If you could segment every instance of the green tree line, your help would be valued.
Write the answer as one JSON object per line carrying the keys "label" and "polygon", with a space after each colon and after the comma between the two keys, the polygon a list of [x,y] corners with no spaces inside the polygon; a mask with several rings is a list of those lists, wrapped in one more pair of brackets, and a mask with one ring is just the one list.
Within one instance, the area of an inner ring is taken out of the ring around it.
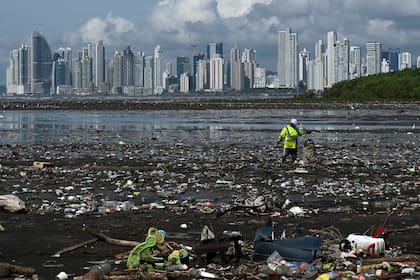
{"label": "green tree line", "polygon": [[333,87],[324,90],[322,97],[326,99],[349,100],[420,100],[420,69],[408,69],[401,71],[397,71],[369,76],[341,82],[333,85]]}

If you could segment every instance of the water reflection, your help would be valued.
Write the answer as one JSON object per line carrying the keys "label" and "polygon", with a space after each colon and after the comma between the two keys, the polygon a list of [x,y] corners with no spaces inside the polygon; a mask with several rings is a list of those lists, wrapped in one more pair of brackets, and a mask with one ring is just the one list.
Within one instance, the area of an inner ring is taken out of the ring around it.
{"label": "water reflection", "polygon": [[204,141],[218,141],[231,138],[235,138],[241,141],[250,133],[275,134],[293,117],[297,117],[303,128],[325,131],[349,131],[354,130],[360,132],[384,130],[385,129],[410,130],[414,124],[420,128],[419,119],[415,112],[406,111],[402,113],[395,110],[289,110],[273,109],[269,110],[255,109],[245,109],[243,110],[209,110],[197,111],[181,110],[159,111],[67,111],[63,110],[43,111],[4,111],[0,120],[1,143],[5,144],[20,143],[57,143],[65,141],[103,142],[118,141],[140,142],[146,139],[155,139],[161,141],[179,141],[189,139]]}

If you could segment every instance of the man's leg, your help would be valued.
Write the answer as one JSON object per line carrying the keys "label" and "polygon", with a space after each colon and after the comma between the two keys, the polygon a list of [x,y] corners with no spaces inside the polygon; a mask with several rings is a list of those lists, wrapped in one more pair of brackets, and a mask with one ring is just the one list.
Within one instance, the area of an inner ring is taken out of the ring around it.
{"label": "man's leg", "polygon": [[292,162],[296,162],[295,161],[297,157],[297,149],[290,149],[290,153],[292,158]]}

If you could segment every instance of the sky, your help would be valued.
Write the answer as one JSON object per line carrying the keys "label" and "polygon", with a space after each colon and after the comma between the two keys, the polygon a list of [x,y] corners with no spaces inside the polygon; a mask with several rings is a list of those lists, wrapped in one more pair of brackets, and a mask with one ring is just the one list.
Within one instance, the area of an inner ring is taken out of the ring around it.
{"label": "sky", "polygon": [[420,0],[406,0],[402,1],[388,0],[117,0],[0,0],[0,84],[5,84],[5,73],[9,60],[10,51],[30,42],[30,37],[33,31],[41,32],[45,36],[53,50],[63,47],[72,47],[74,56],[88,43],[95,43],[99,40],[103,40],[106,48],[106,57],[111,58],[116,50],[122,51],[129,44],[134,52],[141,51],[151,56],[156,45],[160,45],[167,61],[175,61],[176,56],[192,56],[196,52],[206,52],[206,45],[211,42],[223,42],[225,58],[229,56],[229,49],[236,45],[242,50],[246,48],[255,48],[257,52],[257,62],[269,70],[276,71],[277,51],[277,31],[289,28],[298,34],[299,49],[307,48],[313,57],[315,41],[322,39],[326,47],[327,31],[337,31],[339,41],[347,36],[351,45],[361,46],[363,51],[366,42],[378,41],[382,43],[382,49],[395,48],[413,53],[413,62],[420,53]]}

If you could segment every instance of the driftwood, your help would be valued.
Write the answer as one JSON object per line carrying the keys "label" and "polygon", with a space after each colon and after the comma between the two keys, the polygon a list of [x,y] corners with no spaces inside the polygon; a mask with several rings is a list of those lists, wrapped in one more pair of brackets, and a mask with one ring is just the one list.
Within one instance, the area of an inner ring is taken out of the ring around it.
{"label": "driftwood", "polygon": [[410,260],[413,261],[420,263],[420,255],[416,255],[410,254],[412,255],[406,255],[395,257],[387,257],[379,258],[367,259],[363,260],[363,264],[365,265],[374,264],[379,264],[385,262],[389,262],[387,263],[394,262],[402,262]]}
{"label": "driftwood", "polygon": [[23,266],[15,265],[3,262],[0,262],[0,268],[8,269],[14,273],[28,275],[36,273],[36,268]]}
{"label": "driftwood", "polygon": [[134,247],[141,243],[141,242],[125,240],[116,239],[109,237],[102,233],[96,231],[90,228],[86,228],[87,231],[91,234],[95,236],[100,240],[104,241],[110,244],[121,246]]}
{"label": "driftwood", "polygon": [[52,256],[54,257],[60,257],[61,255],[61,254],[69,252],[80,248],[85,246],[96,242],[100,239],[96,238],[93,238],[95,239],[89,239],[91,240],[84,241],[78,244],[64,248],[61,250],[57,252]]}

